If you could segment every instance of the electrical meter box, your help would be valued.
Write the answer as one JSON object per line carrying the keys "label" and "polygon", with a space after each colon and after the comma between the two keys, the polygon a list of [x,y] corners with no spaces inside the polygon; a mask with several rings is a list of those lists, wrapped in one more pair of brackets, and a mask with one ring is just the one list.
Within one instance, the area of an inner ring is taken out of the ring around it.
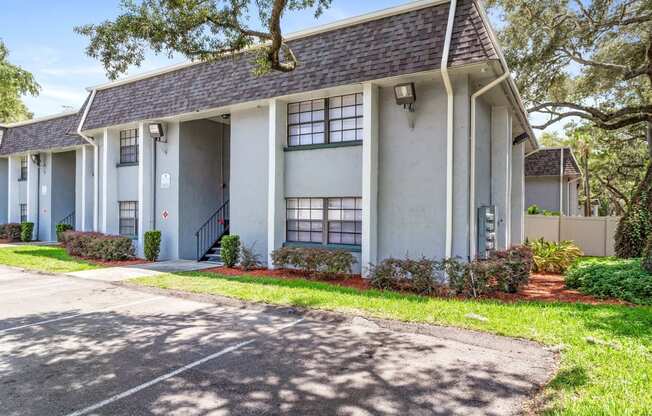
{"label": "electrical meter box", "polygon": [[477,223],[478,237],[478,242],[477,246],[478,252],[478,258],[485,259],[489,257],[490,252],[496,250],[496,210],[495,206],[482,206],[478,208],[478,219]]}

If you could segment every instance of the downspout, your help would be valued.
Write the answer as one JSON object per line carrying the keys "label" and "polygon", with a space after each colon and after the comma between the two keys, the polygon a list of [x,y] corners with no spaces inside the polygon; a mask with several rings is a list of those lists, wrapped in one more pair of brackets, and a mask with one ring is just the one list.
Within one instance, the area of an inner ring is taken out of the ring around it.
{"label": "downspout", "polygon": [[[85,122],[91,106],[94,100],[97,90],[93,88],[88,102],[85,108],[77,129],[77,134],[80,136],[91,145],[93,146],[94,152],[94,157],[93,174],[94,178],[93,207],[94,210],[93,215],[93,231],[98,231],[99,209],[99,177],[98,173],[99,155],[99,149],[97,144],[94,140],[82,133],[82,129]],[[82,224],[85,225],[86,218],[85,211],[86,202],[85,199],[82,203]],[[83,193],[85,196],[86,190],[85,180],[86,174],[86,166],[84,166],[82,178],[83,182]]]}
{"label": "downspout", "polygon": [[157,139],[153,138],[153,175],[152,206],[152,230],[156,232],[157,212],[156,202],[157,194]]}
{"label": "downspout", "polygon": [[470,152],[470,169],[469,192],[469,260],[473,260],[476,254],[476,227],[475,184],[476,148],[476,102],[477,98],[490,90],[508,78],[509,72],[505,73],[471,95],[471,104],[470,115],[471,119]]}
{"label": "downspout", "polygon": [[451,80],[448,71],[448,61],[451,41],[456,8],[456,0],[450,0],[449,14],[446,29],[445,41],[441,64],[441,71],[443,80],[447,95],[447,102],[446,163],[447,172],[446,175],[446,224],[445,247],[445,258],[452,258],[453,229],[453,165],[454,157],[453,148],[454,142],[453,138],[454,130],[454,97]]}
{"label": "downspout", "polygon": [[40,158],[42,154],[37,153],[37,184],[36,207],[37,215],[36,214],[35,235],[35,240],[39,242],[40,214],[40,195],[41,197],[40,188],[41,164]]}

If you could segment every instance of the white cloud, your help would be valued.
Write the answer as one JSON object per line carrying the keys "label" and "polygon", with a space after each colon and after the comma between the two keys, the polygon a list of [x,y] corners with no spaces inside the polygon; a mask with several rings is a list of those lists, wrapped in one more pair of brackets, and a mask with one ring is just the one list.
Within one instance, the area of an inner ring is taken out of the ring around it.
{"label": "white cloud", "polygon": [[94,66],[65,67],[60,67],[46,68],[39,71],[41,73],[46,75],[58,77],[61,76],[89,76],[104,75],[104,69],[99,64]]}

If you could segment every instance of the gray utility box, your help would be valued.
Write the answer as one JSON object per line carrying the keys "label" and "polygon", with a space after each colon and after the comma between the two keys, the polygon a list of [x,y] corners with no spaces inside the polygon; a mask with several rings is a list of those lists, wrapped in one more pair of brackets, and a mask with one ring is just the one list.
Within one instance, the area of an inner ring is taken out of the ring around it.
{"label": "gray utility box", "polygon": [[496,210],[495,206],[482,206],[478,208],[478,229],[477,244],[478,258],[487,259],[491,251],[495,250],[496,246]]}

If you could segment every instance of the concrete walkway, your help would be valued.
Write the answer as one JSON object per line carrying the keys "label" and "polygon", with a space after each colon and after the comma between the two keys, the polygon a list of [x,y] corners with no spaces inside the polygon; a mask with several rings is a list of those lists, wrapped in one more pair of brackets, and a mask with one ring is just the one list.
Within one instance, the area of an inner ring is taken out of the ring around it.
{"label": "concrete walkway", "polygon": [[67,275],[75,277],[99,281],[114,282],[127,280],[138,277],[154,276],[169,273],[195,271],[216,267],[216,264],[212,263],[199,262],[191,260],[171,260],[152,263],[120,267],[112,267],[101,269],[88,270],[69,273]]}

